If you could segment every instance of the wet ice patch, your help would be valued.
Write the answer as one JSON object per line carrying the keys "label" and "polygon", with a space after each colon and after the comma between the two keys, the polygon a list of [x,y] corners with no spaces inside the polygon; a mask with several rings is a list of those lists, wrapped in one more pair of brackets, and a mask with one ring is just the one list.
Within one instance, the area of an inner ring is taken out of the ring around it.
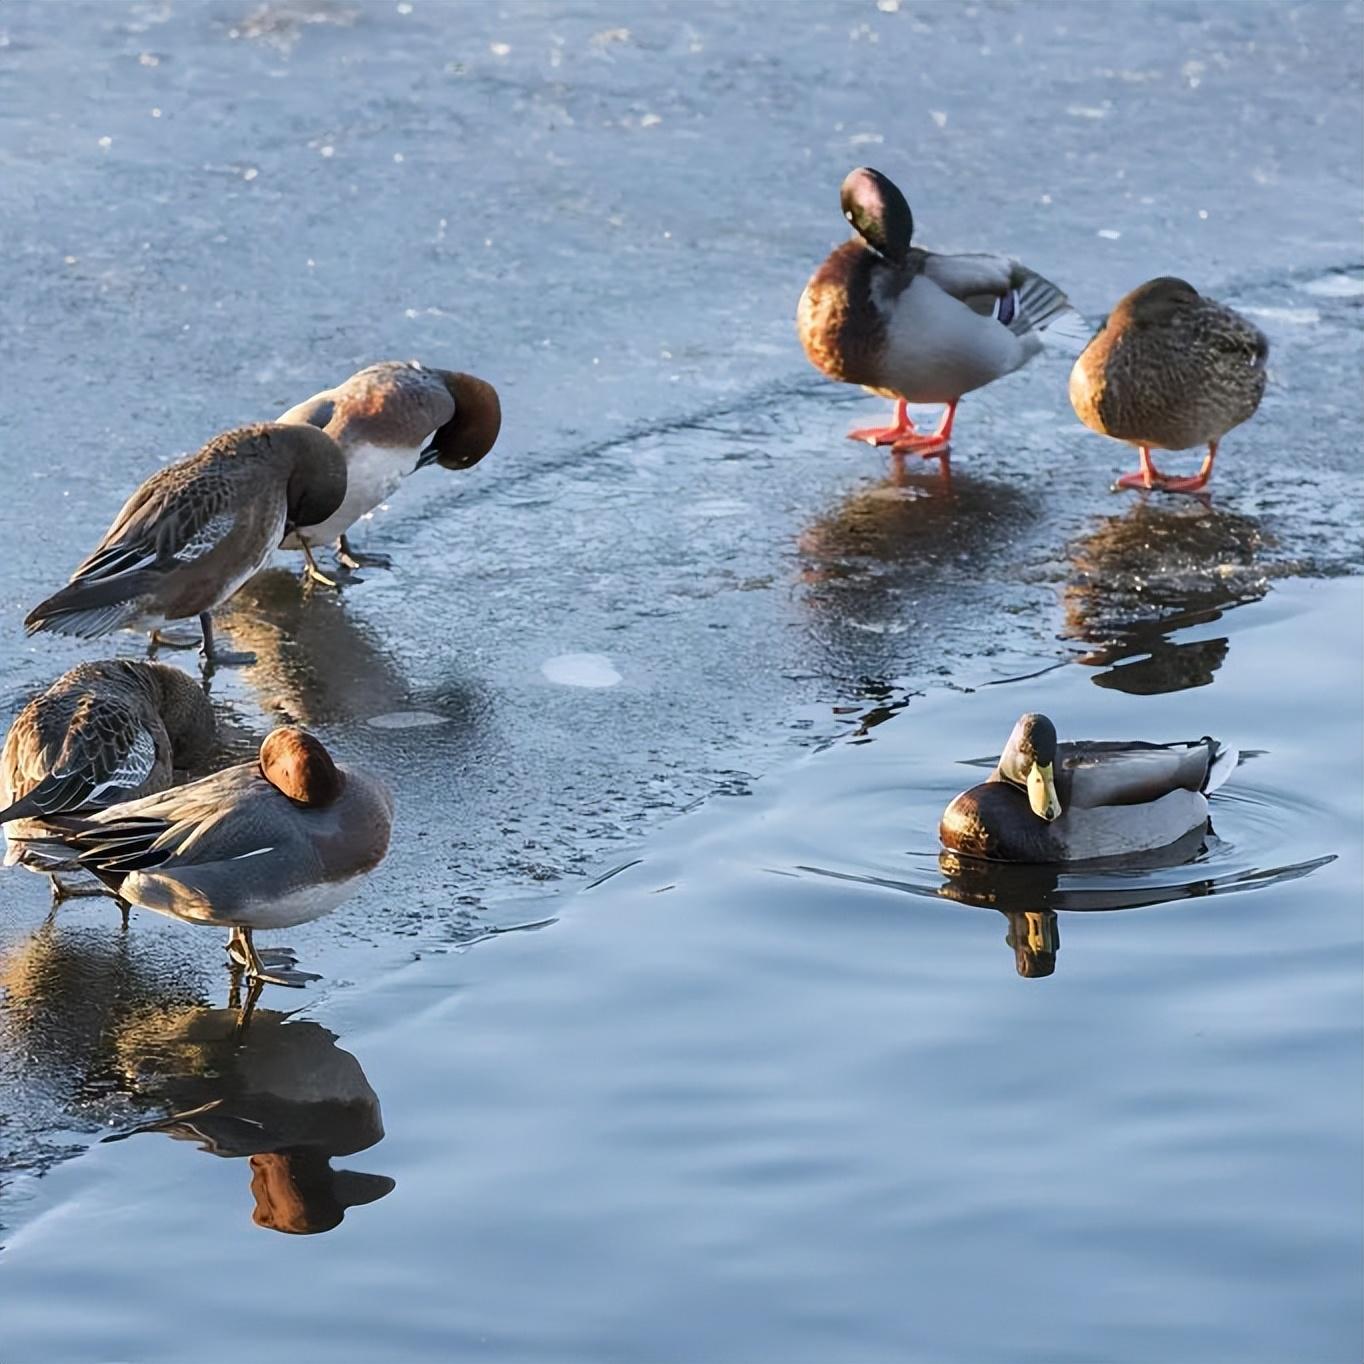
{"label": "wet ice patch", "polygon": [[416,710],[387,713],[370,717],[366,723],[372,727],[383,729],[405,729],[440,726],[449,722],[449,718],[434,712]]}
{"label": "wet ice patch", "polygon": [[749,510],[748,504],[737,499],[711,498],[698,501],[687,506],[684,510],[685,516],[702,519],[712,519],[732,517],[746,514]]}
{"label": "wet ice patch", "polygon": [[1333,272],[1303,284],[1304,291],[1317,296],[1336,298],[1350,298],[1364,296],[1364,278],[1340,272]]}
{"label": "wet ice patch", "polygon": [[622,677],[606,655],[591,653],[566,653],[548,659],[541,666],[541,672],[548,681],[560,685],[593,688],[605,688],[620,684]]}

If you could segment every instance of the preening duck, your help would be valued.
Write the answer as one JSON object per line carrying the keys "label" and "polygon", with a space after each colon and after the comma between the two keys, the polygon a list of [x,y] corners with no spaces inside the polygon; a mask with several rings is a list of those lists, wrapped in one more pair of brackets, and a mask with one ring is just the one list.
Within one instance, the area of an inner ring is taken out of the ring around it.
{"label": "preening duck", "polygon": [[201,684],[179,669],[155,662],[105,660],[85,663],[69,670],[26,705],[10,727],[0,758],[0,812],[7,843],[6,864],[20,864],[50,876],[54,899],[85,892],[62,882],[58,873],[76,864],[44,819],[51,816],[86,813],[170,787],[176,768],[188,767],[207,755],[216,734],[213,710]]}
{"label": "preening duck", "polygon": [[296,728],[279,728],[266,737],[257,762],[244,763],[156,795],[116,805],[67,826],[81,864],[129,903],[187,922],[230,928],[229,953],[254,979],[281,984],[300,984],[293,972],[269,973],[265,967],[279,961],[291,968],[292,953],[259,954],[252,943],[253,930],[288,927],[322,917],[354,893],[387,852],[392,820],[392,798],[383,783],[363,772],[338,766],[318,739]]}
{"label": "preening duck", "polygon": [[[864,166],[849,173],[841,188],[842,209],[856,235],[831,253],[807,284],[798,307],[798,332],[810,362],[831,378],[859,385],[895,400],[895,418],[891,426],[855,429],[848,438],[926,456],[943,456],[949,447],[956,408],[962,396],[1020,368],[1043,348],[1043,335],[1056,336],[1078,349],[1091,331],[1057,286],[1011,258],[992,254],[937,254],[912,245],[913,217],[900,188],[879,171]],[[939,425],[931,434],[918,432],[907,414],[906,402],[947,405]]]}
{"label": "preening duck", "polygon": [[500,432],[501,410],[497,390],[488,382],[467,373],[427,368],[416,361],[371,364],[332,389],[324,390],[283,413],[280,422],[315,426],[326,431],[339,445],[346,460],[348,476],[344,500],[331,514],[312,523],[299,523],[284,543],[284,548],[303,550],[310,578],[335,586],[317,567],[312,554],[313,545],[336,541],[338,563],[347,568],[390,566],[386,555],[356,552],[345,534],[354,523],[390,497],[405,476],[434,462],[451,471],[472,468],[491,450]]}
{"label": "preening duck", "polygon": [[324,521],[341,503],[346,491],[346,468],[340,449],[329,436],[308,426],[260,424],[222,432],[195,454],[155,472],[130,497],[96,548],[76,569],[67,585],[37,606],[24,621],[28,632],[51,631],[91,640],[125,627],[157,631],[169,622],[199,617],[206,669],[220,663],[251,661],[215,650],[212,614],[267,562],[285,534],[298,525]]}

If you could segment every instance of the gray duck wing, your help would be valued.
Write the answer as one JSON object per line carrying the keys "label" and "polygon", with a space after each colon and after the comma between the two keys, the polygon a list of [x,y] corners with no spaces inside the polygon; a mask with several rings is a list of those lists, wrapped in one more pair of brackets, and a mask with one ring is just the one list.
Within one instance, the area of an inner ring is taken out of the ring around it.
{"label": "gray duck wing", "polygon": [[279,797],[254,762],[231,767],[195,782],[108,807],[81,823],[70,838],[81,854],[81,861],[93,871],[120,874],[157,868],[170,869],[199,862],[246,855],[259,850],[259,826],[242,816],[268,791]]}
{"label": "gray duck wing", "polygon": [[1070,346],[1087,343],[1093,330],[1072,307],[1064,293],[1053,283],[1010,257],[988,253],[968,253],[945,255],[924,252],[923,273],[947,293],[984,317],[992,317],[1018,336],[1048,333]]}
{"label": "gray duck wing", "polygon": [[1058,788],[1063,806],[1089,808],[1136,805],[1157,800],[1175,790],[1202,792],[1207,784],[1212,760],[1219,755],[1220,747],[1211,739],[1173,744],[1085,742],[1058,745],[1057,768]]}

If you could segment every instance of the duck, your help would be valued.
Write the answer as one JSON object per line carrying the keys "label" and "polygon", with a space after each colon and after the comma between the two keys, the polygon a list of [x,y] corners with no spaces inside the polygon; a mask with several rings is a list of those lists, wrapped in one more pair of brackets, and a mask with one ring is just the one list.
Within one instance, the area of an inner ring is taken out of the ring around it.
{"label": "duck", "polygon": [[189,923],[229,929],[228,955],[254,982],[298,986],[317,977],[293,971],[294,955],[289,949],[260,953],[253,943],[254,931],[291,927],[324,916],[355,893],[386,854],[392,829],[393,799],[384,782],[360,770],[338,765],[318,738],[296,727],[279,727],[264,738],[257,761],[238,764],[197,780],[141,799],[113,805],[82,820],[64,820],[61,826],[81,865],[130,904]]}
{"label": "duck", "polygon": [[1019,718],[990,779],[953,798],[942,818],[938,835],[944,847],[966,856],[1006,862],[1054,864],[1129,857],[1169,846],[1208,826],[1208,796],[1225,782],[1240,761],[1237,751],[1210,737],[1166,744],[1135,741],[1058,743],[1056,727],[1048,717],[1035,711]]}
{"label": "duck", "polygon": [[[1210,481],[1219,444],[1229,431],[1250,419],[1259,407],[1267,381],[1268,340],[1257,327],[1228,306],[1204,296],[1183,279],[1169,276],[1148,280],[1121,299],[1074,364],[1069,380],[1069,399],[1078,417],[1091,430],[1138,447],[1140,468],[1119,478],[1114,488],[1156,489],[1181,493],[1200,493]],[[1204,446],[1208,449],[1198,474],[1186,478],[1162,474],[1152,463],[1152,449],[1177,451]]]}
{"label": "duck", "polygon": [[304,552],[307,578],[335,587],[339,584],[318,569],[312,550],[316,545],[335,541],[337,561],[343,568],[392,567],[389,555],[356,552],[347,539],[348,528],[391,496],[404,477],[433,463],[450,470],[468,470],[490,453],[500,432],[501,410],[498,392],[489,382],[468,373],[426,367],[416,360],[380,362],[361,370],[336,387],[319,392],[281,414],[280,422],[311,425],[327,432],[343,450],[348,472],[346,494],[340,506],[324,518],[296,525],[283,547]]}
{"label": "duck", "polygon": [[[895,401],[894,419],[890,425],[854,429],[848,439],[890,446],[893,453],[945,458],[949,450],[955,414],[962,396],[1022,367],[1042,349],[1045,336],[1083,344],[1091,330],[1058,287],[1010,257],[992,254],[937,254],[912,245],[913,218],[905,196],[887,176],[871,167],[858,167],[845,176],[841,189],[842,211],[856,234],[830,254],[806,285],[796,312],[799,336],[810,363],[830,378],[859,385]],[[935,431],[918,432],[908,414],[907,403],[946,405]]]}
{"label": "duck", "polygon": [[253,662],[251,655],[234,655],[215,646],[212,614],[267,562],[282,540],[296,525],[320,523],[341,505],[346,489],[346,465],[338,444],[324,432],[309,426],[263,423],[223,431],[194,454],[154,473],[131,495],[97,546],[73,573],[67,585],[34,608],[24,622],[29,635],[46,630],[90,640],[123,628],[150,629],[154,648],[168,623],[197,617],[201,627],[205,673],[220,665]]}
{"label": "duck", "polygon": [[217,735],[213,709],[199,681],[177,668],[154,661],[103,660],[78,664],[27,703],[11,725],[0,754],[0,824],[6,828],[6,865],[22,865],[50,876],[54,902],[88,891],[62,882],[59,872],[74,865],[44,817],[85,813],[164,790],[173,783],[175,769],[191,767],[208,756]]}

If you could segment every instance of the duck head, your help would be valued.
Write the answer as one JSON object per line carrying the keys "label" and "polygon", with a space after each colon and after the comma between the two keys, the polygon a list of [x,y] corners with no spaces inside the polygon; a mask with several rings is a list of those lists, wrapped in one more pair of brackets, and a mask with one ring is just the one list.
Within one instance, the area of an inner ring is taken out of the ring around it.
{"label": "duck head", "polygon": [[304,731],[293,727],[282,727],[271,732],[260,747],[260,766],[266,779],[292,801],[305,807],[316,808],[330,805],[340,794],[345,780],[321,741]]}
{"label": "duck head", "polygon": [[1027,713],[1018,720],[997,766],[1000,778],[1026,790],[1031,808],[1038,817],[1050,822],[1062,815],[1062,806],[1055,787],[1054,766],[1057,747],[1057,735],[1054,725],[1048,717],[1039,713]]}
{"label": "duck head", "polygon": [[250,1156],[251,1190],[256,1204],[252,1220],[259,1226],[284,1233],[304,1235],[327,1232],[340,1224],[348,1208],[377,1201],[396,1188],[396,1182],[388,1177],[346,1170],[333,1170],[326,1152],[303,1146]]}
{"label": "duck head", "polygon": [[913,219],[908,203],[899,189],[890,179],[875,169],[860,166],[846,176],[841,188],[841,204],[844,215],[863,241],[879,255],[894,263],[902,262],[908,254],[913,230]]}
{"label": "duck head", "polygon": [[275,424],[272,437],[283,445],[292,462],[287,484],[286,532],[290,533],[297,527],[319,526],[338,510],[345,496],[347,484],[346,462],[340,448],[329,434],[314,426]]}
{"label": "duck head", "polygon": [[462,372],[438,371],[455,403],[455,413],[451,420],[437,430],[426,448],[420,453],[416,469],[434,462],[454,471],[472,468],[491,450],[500,432],[501,416],[500,402],[496,389],[484,380]]}
{"label": "duck head", "polygon": [[1114,309],[1115,314],[1125,314],[1134,326],[1164,325],[1180,311],[1198,306],[1201,301],[1200,295],[1192,285],[1177,277],[1159,277],[1146,282],[1127,294]]}
{"label": "duck head", "polygon": [[201,681],[170,665],[152,662],[136,665],[144,670],[170,740],[175,767],[191,767],[209,755],[216,733],[216,722],[212,706]]}

